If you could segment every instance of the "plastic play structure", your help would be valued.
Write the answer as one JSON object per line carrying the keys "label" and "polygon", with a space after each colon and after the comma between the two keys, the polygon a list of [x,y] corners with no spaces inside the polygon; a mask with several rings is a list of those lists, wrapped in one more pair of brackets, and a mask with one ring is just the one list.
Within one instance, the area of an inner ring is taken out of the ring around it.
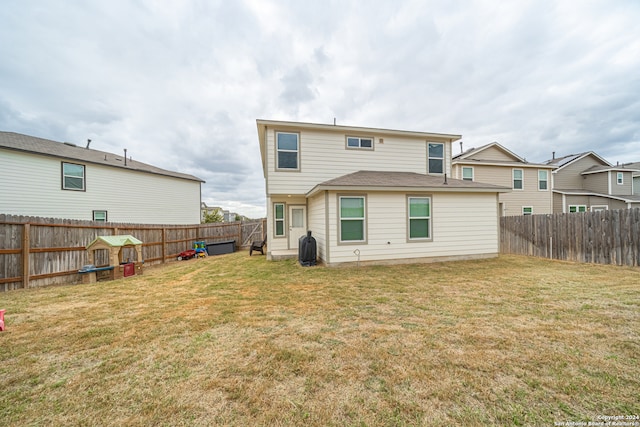
{"label": "plastic play structure", "polygon": [[[83,283],[95,283],[98,279],[98,275],[103,279],[108,280],[112,280],[130,276],[137,274],[142,274],[143,270],[142,249],[143,242],[130,235],[119,235],[117,236],[98,236],[86,247],[89,264],[84,266],[78,271],[83,277]],[[95,250],[107,250],[109,254],[109,265],[103,266],[95,266]],[[134,248],[136,255],[136,259],[132,260],[128,259],[124,260],[122,250],[125,248]]]}
{"label": "plastic play structure", "polygon": [[194,249],[198,257],[203,257],[207,256],[207,252],[206,243],[205,241],[196,241],[194,244]]}
{"label": "plastic play structure", "polygon": [[193,245],[193,249],[189,249],[179,253],[177,259],[180,260],[187,260],[196,257],[205,257],[208,255],[206,241],[196,241]]}
{"label": "plastic play structure", "polygon": [[0,312],[0,331],[4,331],[5,330],[5,326],[4,315],[6,311],[5,309],[1,309]]}

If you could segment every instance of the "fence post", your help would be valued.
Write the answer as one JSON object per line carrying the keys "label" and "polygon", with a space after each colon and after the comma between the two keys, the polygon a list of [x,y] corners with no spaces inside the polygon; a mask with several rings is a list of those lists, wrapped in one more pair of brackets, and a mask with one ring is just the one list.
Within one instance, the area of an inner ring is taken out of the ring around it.
{"label": "fence post", "polygon": [[30,266],[29,262],[30,246],[30,224],[26,222],[23,226],[22,239],[22,280],[23,288],[26,289],[29,287],[29,278]]}
{"label": "fence post", "polygon": [[161,230],[161,251],[162,263],[166,263],[166,250],[167,252],[166,243],[166,229],[164,226]]}

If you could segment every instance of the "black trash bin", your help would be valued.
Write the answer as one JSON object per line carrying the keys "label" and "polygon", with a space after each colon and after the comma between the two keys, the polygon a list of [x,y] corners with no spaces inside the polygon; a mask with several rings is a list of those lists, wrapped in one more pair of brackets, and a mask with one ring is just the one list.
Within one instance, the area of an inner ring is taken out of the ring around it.
{"label": "black trash bin", "polygon": [[307,231],[307,236],[302,236],[299,240],[299,263],[303,266],[315,266],[316,264],[317,251],[315,238],[311,236],[311,231]]}

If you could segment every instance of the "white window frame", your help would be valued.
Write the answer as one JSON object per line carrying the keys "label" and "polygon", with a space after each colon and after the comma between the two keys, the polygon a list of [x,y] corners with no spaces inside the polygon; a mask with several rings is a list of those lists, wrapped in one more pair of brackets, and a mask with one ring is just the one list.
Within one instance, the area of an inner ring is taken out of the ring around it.
{"label": "white window frame", "polygon": [[[93,221],[98,222],[108,222],[108,212],[105,210],[94,210],[93,209],[92,214]],[[103,213],[103,218],[101,218],[101,217]]]}
{"label": "white window frame", "polygon": [[607,205],[593,205],[590,207],[590,211],[593,212],[600,211],[604,211],[609,209],[609,206]]}
{"label": "white window frame", "polygon": [[[444,175],[445,171],[446,148],[444,143],[432,142],[427,142],[427,168],[428,174]],[[442,157],[431,157],[429,147],[431,145],[438,145],[442,146]],[[442,163],[442,172],[432,172],[430,164],[432,160],[440,160]]]}
{"label": "white window frame", "polygon": [[[62,190],[79,191],[86,191],[86,166],[82,164],[73,163],[69,162],[61,162],[62,180]],[[74,175],[67,175],[65,172],[65,165],[80,166],[82,169],[82,175],[81,177]],[[68,187],[67,188],[66,181],[67,178],[72,179],[80,179],[82,183],[82,188]]]}
{"label": "white window frame", "polygon": [[[276,159],[275,157],[276,169],[278,171],[300,171],[300,134],[295,132],[287,132],[275,131],[275,141]],[[279,135],[296,135],[296,143],[297,149],[294,150],[290,149],[280,149],[278,145],[279,141]],[[279,155],[281,153],[296,153],[296,168],[286,167],[281,167],[279,163],[280,158]]]}
{"label": "white window frame", "polygon": [[[274,238],[282,238],[286,237],[286,204],[281,202],[277,202],[273,204],[274,232],[273,230]],[[277,213],[277,207],[278,205],[282,206],[282,218],[278,218]],[[282,224],[282,233],[278,235],[278,228],[277,226],[280,221]]]}
{"label": "white window frame", "polygon": [[616,177],[616,179],[617,185],[624,185],[624,173],[622,172],[617,172]]}
{"label": "white window frame", "polygon": [[[522,169],[521,169],[516,168],[512,169],[512,189],[515,190],[520,191],[524,190],[524,170]],[[519,180],[521,184],[521,188],[516,188],[516,179],[515,175],[516,171],[520,171],[521,175],[521,177]]]}
{"label": "white window frame", "polygon": [[[433,207],[432,200],[433,200],[431,195],[407,195],[407,242],[429,242],[433,241],[432,229]],[[429,202],[429,215],[424,217],[420,216],[412,217],[411,214],[411,199],[427,199]],[[411,237],[411,220],[427,220],[427,237]]]}
{"label": "white window frame", "polygon": [[533,207],[531,206],[522,206],[522,215],[533,215]]}
{"label": "white window frame", "polygon": [[[367,200],[366,195],[358,194],[343,194],[338,196],[338,213],[338,245],[358,244],[367,243]],[[355,198],[363,200],[363,217],[352,217],[342,218],[342,199],[353,199]],[[362,240],[342,240],[342,221],[362,221]]]}
{"label": "white window frame", "polygon": [[[548,170],[538,170],[538,190],[541,191],[548,191],[549,189],[549,179],[548,181],[549,175]],[[545,180],[541,179],[541,173],[545,173]],[[541,188],[541,183],[544,182],[546,188]]]}
{"label": "white window frame", "polygon": [[[474,168],[469,166],[462,166],[462,180],[473,181],[474,181]],[[471,172],[471,177],[469,180],[466,176],[465,178],[465,170],[470,170]]]}
{"label": "white window frame", "polygon": [[[347,149],[364,150],[374,150],[374,137],[362,137],[350,136],[346,136],[345,143]],[[361,145],[363,141],[370,141],[370,145],[369,147]],[[358,145],[350,145],[350,142],[356,142]]]}
{"label": "white window frame", "polygon": [[[586,205],[569,205],[568,207],[569,213],[582,213],[587,212],[587,208]],[[576,209],[572,212],[572,208]]]}

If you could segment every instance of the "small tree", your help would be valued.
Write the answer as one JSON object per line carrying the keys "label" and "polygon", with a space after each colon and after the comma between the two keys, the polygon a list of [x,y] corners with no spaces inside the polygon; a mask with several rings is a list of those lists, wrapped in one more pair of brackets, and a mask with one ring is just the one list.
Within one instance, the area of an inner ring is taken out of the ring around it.
{"label": "small tree", "polygon": [[206,213],[203,218],[202,223],[217,223],[222,222],[224,221],[224,217],[220,209],[215,209],[214,211],[210,213]]}

